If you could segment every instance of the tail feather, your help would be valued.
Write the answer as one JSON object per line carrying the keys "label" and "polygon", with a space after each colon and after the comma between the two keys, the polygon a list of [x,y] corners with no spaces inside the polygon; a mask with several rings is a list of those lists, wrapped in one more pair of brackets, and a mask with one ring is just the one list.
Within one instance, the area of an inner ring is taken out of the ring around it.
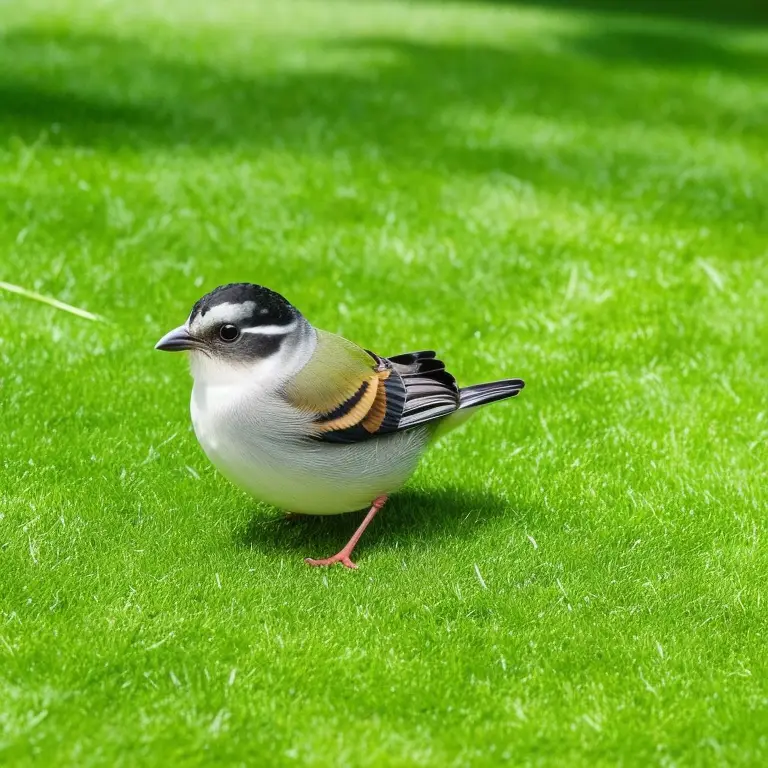
{"label": "tail feather", "polygon": [[459,390],[460,401],[458,409],[446,417],[440,420],[435,431],[435,437],[441,437],[466,423],[476,412],[476,407],[516,396],[524,387],[524,382],[520,379],[509,379],[466,387]]}
{"label": "tail feather", "polygon": [[459,389],[460,398],[459,409],[470,408],[517,396],[525,385],[522,379],[507,379],[498,381],[474,385]]}

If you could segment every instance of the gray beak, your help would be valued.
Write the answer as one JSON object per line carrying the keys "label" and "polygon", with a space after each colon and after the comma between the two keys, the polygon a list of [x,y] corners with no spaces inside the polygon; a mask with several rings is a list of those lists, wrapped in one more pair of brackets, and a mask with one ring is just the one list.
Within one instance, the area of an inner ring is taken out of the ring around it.
{"label": "gray beak", "polygon": [[159,340],[155,346],[155,350],[168,351],[181,351],[188,350],[198,345],[197,340],[190,334],[185,326],[181,326],[168,333]]}

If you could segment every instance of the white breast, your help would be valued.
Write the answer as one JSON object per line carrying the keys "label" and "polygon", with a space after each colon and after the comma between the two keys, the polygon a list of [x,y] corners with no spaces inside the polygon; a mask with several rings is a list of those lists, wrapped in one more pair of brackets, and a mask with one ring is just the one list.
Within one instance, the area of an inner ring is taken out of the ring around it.
{"label": "white breast", "polygon": [[394,491],[401,487],[412,473],[429,440],[429,431],[423,427],[350,445],[325,443],[306,439],[308,418],[297,413],[267,389],[254,384],[253,374],[244,375],[244,380],[235,380],[229,375],[226,382],[196,376],[191,403],[192,420],[198,440],[211,461],[223,475],[258,499],[292,512],[321,515],[342,513],[367,508],[377,496]]}

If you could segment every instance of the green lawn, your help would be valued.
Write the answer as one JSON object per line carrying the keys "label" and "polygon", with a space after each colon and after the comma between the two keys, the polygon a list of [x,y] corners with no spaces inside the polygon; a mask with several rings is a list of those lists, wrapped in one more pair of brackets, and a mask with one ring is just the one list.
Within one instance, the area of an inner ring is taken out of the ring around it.
{"label": "green lawn", "polygon": [[[765,765],[768,760],[768,477],[768,27],[581,8],[561,3],[470,3],[30,0],[0,6],[0,279],[101,315],[107,322],[93,322],[0,290],[0,762],[4,765],[272,765],[344,766],[649,765]],[[462,384],[511,375],[528,382],[519,399],[492,407],[432,450],[407,490],[392,500],[357,548],[358,572],[309,569],[302,557],[332,555],[356,526],[360,516],[288,522],[217,477],[196,443],[187,414],[191,382],[183,359],[152,351],[158,336],[181,322],[202,292],[235,279],[261,282],[283,293],[315,323],[385,354],[435,347]]]}

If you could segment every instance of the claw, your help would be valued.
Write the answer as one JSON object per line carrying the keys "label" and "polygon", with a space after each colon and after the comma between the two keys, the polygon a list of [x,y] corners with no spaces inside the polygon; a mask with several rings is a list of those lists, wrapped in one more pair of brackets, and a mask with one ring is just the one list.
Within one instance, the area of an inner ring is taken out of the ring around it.
{"label": "claw", "polygon": [[319,559],[305,558],[305,562],[309,565],[317,567],[318,566],[329,566],[336,563],[340,563],[347,568],[355,570],[359,567],[347,556],[340,553],[332,557],[324,559]]}

